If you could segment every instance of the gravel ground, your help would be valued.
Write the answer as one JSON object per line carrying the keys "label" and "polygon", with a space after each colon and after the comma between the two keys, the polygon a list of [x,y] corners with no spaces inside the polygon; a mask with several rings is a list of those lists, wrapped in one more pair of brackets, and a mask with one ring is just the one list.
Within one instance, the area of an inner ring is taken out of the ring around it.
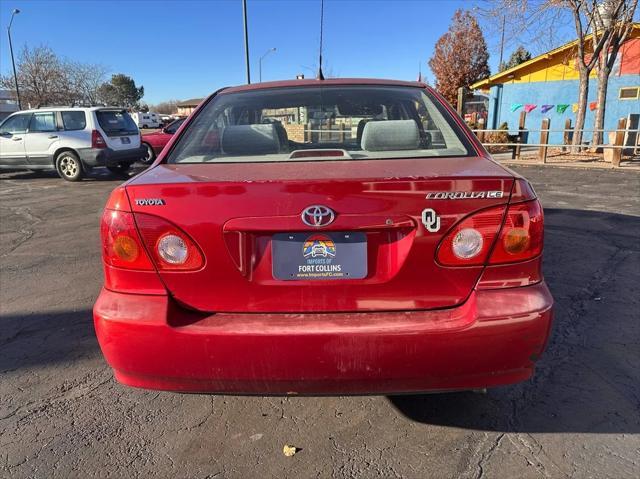
{"label": "gravel ground", "polygon": [[[103,360],[93,332],[91,308],[101,286],[98,229],[101,208],[117,180],[104,174],[74,185],[47,174],[7,173],[0,174],[0,477],[230,477],[298,478],[309,477],[462,477],[593,477],[638,478],[640,473],[640,173],[632,172],[526,167],[517,169],[533,181],[546,209],[547,228],[545,266],[546,277],[557,302],[557,316],[550,345],[531,381],[515,386],[490,390],[486,395],[470,393],[395,397],[262,398],[172,394],[137,390],[118,385]],[[282,455],[284,443],[302,448],[292,458]]]}

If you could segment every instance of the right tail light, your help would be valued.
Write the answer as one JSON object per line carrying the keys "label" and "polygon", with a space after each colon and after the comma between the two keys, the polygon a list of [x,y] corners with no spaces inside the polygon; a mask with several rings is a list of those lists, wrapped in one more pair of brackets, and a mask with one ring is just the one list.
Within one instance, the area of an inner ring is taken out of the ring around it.
{"label": "right tail light", "polygon": [[484,210],[467,217],[457,225],[442,239],[436,254],[438,262],[445,266],[477,266],[487,263],[491,265],[521,262],[534,258],[542,252],[543,244],[543,214],[541,206],[537,199],[510,205],[505,210],[504,206],[495,207]]}
{"label": "right tail light", "polygon": [[490,258],[489,264],[501,264],[525,261],[533,258],[541,254],[543,247],[544,219],[542,208],[538,200],[534,200],[509,206],[501,231]]}

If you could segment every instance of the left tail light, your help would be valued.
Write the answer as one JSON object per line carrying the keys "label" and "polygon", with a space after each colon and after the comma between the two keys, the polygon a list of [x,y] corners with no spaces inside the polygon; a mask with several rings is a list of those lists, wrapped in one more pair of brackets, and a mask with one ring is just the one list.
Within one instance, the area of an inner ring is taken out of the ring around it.
{"label": "left tail light", "polygon": [[103,257],[105,263],[115,267],[134,270],[154,270],[153,266],[146,252],[136,228],[133,213],[124,211],[105,209],[102,217],[101,228],[102,247]]}
{"label": "left tail light", "polygon": [[92,136],[91,140],[92,142],[92,146],[90,147],[97,149],[103,149],[107,147],[106,141],[98,130],[92,130]]}
{"label": "left tail light", "polygon": [[173,271],[191,271],[201,269],[204,265],[204,256],[194,241],[183,231],[175,225],[164,219],[156,216],[139,213],[135,213],[135,219],[142,239],[158,270]]}
{"label": "left tail light", "polygon": [[171,222],[159,217],[142,213],[135,213],[130,211],[128,199],[124,188],[118,188],[112,193],[102,217],[101,232],[103,258],[106,264],[123,269],[145,271],[156,270],[188,271],[200,269],[204,264],[204,255],[194,241],[183,231]]}

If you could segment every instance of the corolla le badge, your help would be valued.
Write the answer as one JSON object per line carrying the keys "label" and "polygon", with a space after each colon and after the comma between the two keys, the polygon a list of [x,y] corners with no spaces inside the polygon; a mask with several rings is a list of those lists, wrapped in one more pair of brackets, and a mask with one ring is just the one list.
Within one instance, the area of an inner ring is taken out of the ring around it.
{"label": "corolla le badge", "polygon": [[304,209],[301,215],[301,218],[304,224],[314,227],[321,227],[329,225],[334,221],[335,217],[334,211],[327,207],[322,205],[313,205]]}
{"label": "corolla le badge", "polygon": [[458,191],[450,192],[443,191],[439,192],[428,192],[425,199],[432,200],[452,200],[475,199],[486,199],[503,198],[505,192],[501,191]]}

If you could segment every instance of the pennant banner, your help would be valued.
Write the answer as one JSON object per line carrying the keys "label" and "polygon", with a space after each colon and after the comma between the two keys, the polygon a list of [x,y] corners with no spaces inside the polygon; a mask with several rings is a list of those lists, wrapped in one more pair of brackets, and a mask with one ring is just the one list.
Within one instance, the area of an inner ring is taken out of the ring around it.
{"label": "pennant banner", "polygon": [[556,107],[556,111],[561,114],[565,112],[570,105],[568,104],[558,104]]}
{"label": "pennant banner", "polygon": [[529,113],[534,110],[537,106],[538,105],[532,104],[526,104],[524,107],[525,112]]}
{"label": "pennant banner", "polygon": [[511,105],[510,111],[513,112],[514,112],[520,108],[524,107],[523,106],[523,104],[519,103],[515,103]]}
{"label": "pennant banner", "polygon": [[542,105],[541,108],[541,113],[545,113],[552,109],[555,106],[553,105]]}
{"label": "pennant banner", "polygon": [[593,101],[595,102],[590,102],[589,104],[589,108],[591,111],[595,110],[597,106],[597,102]]}
{"label": "pennant banner", "polygon": [[574,113],[578,111],[578,103],[574,103],[573,105],[572,103],[572,112],[574,112]]}

